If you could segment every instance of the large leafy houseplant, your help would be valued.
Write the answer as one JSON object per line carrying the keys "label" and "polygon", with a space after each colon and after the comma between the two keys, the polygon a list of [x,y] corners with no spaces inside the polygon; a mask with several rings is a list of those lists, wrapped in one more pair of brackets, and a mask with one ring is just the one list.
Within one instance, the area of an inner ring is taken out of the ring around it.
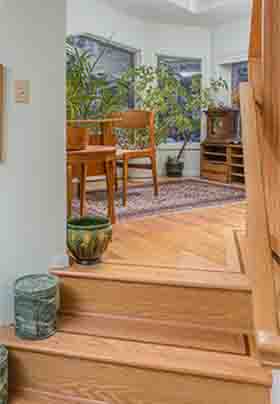
{"label": "large leafy houseplant", "polygon": [[[187,145],[190,140],[192,132],[200,127],[200,113],[202,109],[212,108],[217,104],[216,96],[220,89],[227,89],[227,84],[224,80],[220,78],[216,80],[211,79],[209,87],[201,89],[201,75],[194,76],[191,86],[187,88],[165,67],[140,66],[129,70],[123,75],[119,83],[120,87],[123,91],[127,91],[132,88],[134,89],[137,108],[145,109],[155,111],[156,141],[157,145],[165,142],[171,127],[176,127],[184,139],[181,147],[176,157],[174,158],[169,157],[169,163],[173,161],[179,163]],[[181,102],[178,102],[179,97]]]}
{"label": "large leafy houseplant", "polygon": [[105,74],[99,74],[97,70],[98,63],[100,62],[106,51],[105,46],[98,56],[94,57],[90,51],[81,49],[74,45],[73,37],[70,36],[66,41],[66,103],[68,127],[68,132],[73,134],[72,140],[75,137],[80,143],[81,139],[81,134],[77,136],[77,131],[80,129],[86,137],[87,128],[93,126],[87,123],[83,124],[78,124],[72,121],[86,121],[92,119],[100,118],[111,112],[119,109],[123,102],[122,98],[123,92],[118,92],[118,86],[115,88],[110,84]]}
{"label": "large leafy houseplant", "polygon": [[67,120],[80,119],[84,120],[101,117],[111,112],[119,109],[124,102],[123,93],[118,91],[118,87],[111,84],[107,78],[106,74],[98,72],[97,66],[107,51],[105,46],[96,58],[89,50],[84,50],[76,47],[71,36],[66,41],[66,55],[67,59],[66,80]]}

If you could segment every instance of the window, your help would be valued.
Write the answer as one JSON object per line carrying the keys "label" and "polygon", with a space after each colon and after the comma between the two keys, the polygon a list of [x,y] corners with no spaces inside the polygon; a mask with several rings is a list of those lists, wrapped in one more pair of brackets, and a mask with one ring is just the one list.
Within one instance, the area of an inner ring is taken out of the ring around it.
{"label": "window", "polygon": [[237,63],[233,63],[232,66],[231,74],[232,92],[232,103],[234,106],[239,104],[239,89],[240,83],[249,81],[248,80],[248,62],[241,62]]}
{"label": "window", "polygon": [[[132,51],[128,50],[124,47],[114,45],[110,41],[98,39],[90,35],[82,34],[82,35],[73,35],[73,44],[77,47],[88,51],[96,58],[105,50],[104,55],[98,63],[96,67],[96,74],[102,76],[106,76],[109,81],[111,86],[114,87],[115,82],[120,78],[122,74],[135,65],[135,59],[136,53]],[[134,94],[130,93],[128,100],[128,108],[134,108]]]}
{"label": "window", "polygon": [[[178,80],[180,80],[184,87],[189,88],[192,82],[193,77],[199,75],[201,81],[202,75],[202,63],[200,59],[194,59],[162,56],[158,56],[158,62],[159,66],[166,66],[170,72],[175,75]],[[192,132],[191,137],[191,142],[200,142],[201,132],[200,117],[201,119],[201,111],[193,111],[192,116],[194,120],[198,121],[197,129]],[[182,134],[178,132],[177,128],[172,127],[174,128],[170,128],[170,132],[167,139],[167,143],[173,143],[182,142],[184,139]],[[178,97],[178,103],[183,103],[185,99]]]}

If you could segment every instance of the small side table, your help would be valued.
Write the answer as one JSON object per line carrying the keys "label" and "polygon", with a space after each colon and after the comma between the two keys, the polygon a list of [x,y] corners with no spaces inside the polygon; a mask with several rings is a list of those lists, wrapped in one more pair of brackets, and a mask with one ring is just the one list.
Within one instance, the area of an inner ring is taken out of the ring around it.
{"label": "small side table", "polygon": [[93,161],[99,161],[104,163],[107,184],[108,206],[108,215],[114,225],[116,221],[114,200],[115,184],[115,174],[116,166],[115,162],[116,158],[116,151],[115,147],[107,146],[99,146],[88,146],[85,150],[71,151],[67,151],[67,214],[69,218],[72,213],[73,185],[73,173],[72,171],[73,165],[80,165],[81,169],[80,186],[80,215],[84,216],[86,212],[85,206],[86,202],[86,190],[87,168],[89,163]]}

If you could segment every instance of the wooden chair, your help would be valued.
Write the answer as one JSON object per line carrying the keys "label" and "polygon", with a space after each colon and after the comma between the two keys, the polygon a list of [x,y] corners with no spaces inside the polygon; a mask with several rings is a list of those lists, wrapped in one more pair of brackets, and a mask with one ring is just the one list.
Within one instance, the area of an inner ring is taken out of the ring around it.
{"label": "wooden chair", "polygon": [[[135,110],[130,110],[130,111],[118,113],[113,113],[109,116],[114,119],[119,119],[113,123],[113,129],[147,129],[149,133],[149,145],[143,149],[135,150],[121,149],[117,150],[117,164],[123,168],[123,205],[126,206],[127,200],[128,178],[128,171],[129,167],[139,169],[151,169],[153,177],[154,191],[155,196],[157,196],[159,191],[158,186],[156,155],[156,153],[154,119],[154,112]],[[133,163],[129,164],[130,159],[147,158],[151,159],[151,164],[137,164]],[[118,188],[117,179],[116,177],[116,188]]]}

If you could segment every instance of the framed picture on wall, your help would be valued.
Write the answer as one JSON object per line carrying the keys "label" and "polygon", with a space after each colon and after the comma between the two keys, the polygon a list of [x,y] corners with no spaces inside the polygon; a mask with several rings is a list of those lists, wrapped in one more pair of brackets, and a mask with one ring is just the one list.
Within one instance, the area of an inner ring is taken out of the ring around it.
{"label": "framed picture on wall", "polygon": [[1,63],[0,66],[0,160],[3,160],[3,131],[4,109],[4,67]]}

